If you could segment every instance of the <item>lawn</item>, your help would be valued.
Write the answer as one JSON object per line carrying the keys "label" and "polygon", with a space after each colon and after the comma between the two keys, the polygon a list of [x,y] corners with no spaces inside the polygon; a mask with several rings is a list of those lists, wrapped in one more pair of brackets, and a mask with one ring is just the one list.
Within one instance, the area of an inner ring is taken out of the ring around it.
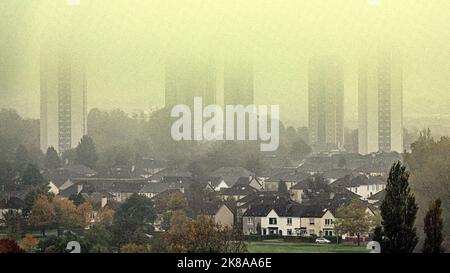
{"label": "lawn", "polygon": [[323,245],[308,243],[296,243],[286,242],[279,240],[267,240],[269,241],[255,242],[249,242],[248,247],[249,253],[369,253],[364,246],[357,247],[359,246],[339,245],[331,244]]}

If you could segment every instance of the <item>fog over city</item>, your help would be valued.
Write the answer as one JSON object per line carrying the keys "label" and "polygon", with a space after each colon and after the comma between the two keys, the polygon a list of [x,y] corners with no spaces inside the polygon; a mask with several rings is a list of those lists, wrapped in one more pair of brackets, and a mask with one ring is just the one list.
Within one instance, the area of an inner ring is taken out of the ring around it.
{"label": "fog over city", "polygon": [[[80,6],[68,6],[65,0],[1,0],[0,5],[0,108],[15,108],[26,117],[39,118],[40,47],[53,40],[62,40],[67,28],[77,34],[75,47],[80,47],[87,56],[88,109],[97,108],[105,109],[120,108],[128,112],[164,107],[164,70],[167,57],[191,55],[205,55],[215,60],[218,76],[225,60],[237,57],[252,61],[254,68],[255,103],[260,104],[280,104],[281,119],[288,124],[304,127],[308,122],[308,63],[311,57],[318,55],[337,56],[344,62],[345,92],[345,122],[347,127],[356,128],[358,116],[358,65],[360,57],[380,46],[402,50],[403,57],[404,113],[406,126],[409,120],[443,118],[448,121],[450,113],[450,52],[448,48],[450,37],[448,13],[450,2],[446,0],[385,0],[377,1],[355,0],[274,1],[262,0],[199,1],[80,0]],[[217,78],[217,101],[223,101],[223,81]],[[68,9],[78,9],[68,17]]]}

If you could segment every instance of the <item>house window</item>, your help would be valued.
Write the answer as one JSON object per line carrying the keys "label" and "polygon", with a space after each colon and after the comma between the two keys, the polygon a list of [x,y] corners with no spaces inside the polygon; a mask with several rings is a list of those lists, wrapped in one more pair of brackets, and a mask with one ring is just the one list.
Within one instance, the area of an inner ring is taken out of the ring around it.
{"label": "house window", "polygon": [[249,217],[248,219],[247,217],[247,223],[248,225],[252,225],[253,223],[253,218]]}
{"label": "house window", "polygon": [[277,218],[269,218],[269,224],[272,225],[276,225],[277,223]]}
{"label": "house window", "polygon": [[309,218],[309,223],[310,225],[314,225],[315,223],[315,218]]}
{"label": "house window", "polygon": [[290,226],[292,225],[292,218],[287,218],[287,225]]}
{"label": "house window", "polygon": [[329,226],[333,224],[333,220],[331,219],[325,219],[325,225]]}
{"label": "house window", "polygon": [[331,237],[332,235],[333,237],[333,232],[330,230],[325,230],[325,236]]}
{"label": "house window", "polygon": [[292,229],[287,229],[287,234],[288,236],[292,236]]}

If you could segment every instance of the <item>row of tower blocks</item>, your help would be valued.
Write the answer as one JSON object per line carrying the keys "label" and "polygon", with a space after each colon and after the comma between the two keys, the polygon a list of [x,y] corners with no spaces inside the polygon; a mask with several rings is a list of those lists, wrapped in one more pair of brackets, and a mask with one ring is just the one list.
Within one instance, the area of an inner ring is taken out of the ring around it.
{"label": "row of tower blocks", "polygon": [[[50,145],[62,153],[76,146],[83,135],[87,134],[87,91],[86,68],[83,56],[74,50],[57,50],[50,53],[42,53],[41,60],[41,147],[44,152]],[[403,152],[402,68],[400,56],[392,51],[379,51],[376,55],[363,58],[359,65],[358,107],[359,119],[358,137],[359,141],[359,153],[364,154],[381,151],[388,152],[392,151]],[[244,60],[225,61],[219,74],[215,62],[206,58],[180,58],[167,61],[165,77],[165,103],[167,107],[179,104],[192,105],[195,96],[201,96],[205,105],[218,103],[217,94],[218,80],[223,81],[224,105],[254,105],[254,72],[252,63]],[[316,151],[342,150],[344,145],[344,68],[341,60],[331,57],[315,57],[310,60],[308,79],[309,123],[310,143]]]}

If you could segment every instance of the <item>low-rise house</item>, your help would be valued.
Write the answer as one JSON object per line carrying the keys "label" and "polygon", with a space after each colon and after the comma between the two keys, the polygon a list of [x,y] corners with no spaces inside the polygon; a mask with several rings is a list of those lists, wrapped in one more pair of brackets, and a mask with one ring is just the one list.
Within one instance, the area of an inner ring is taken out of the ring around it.
{"label": "low-rise house", "polygon": [[303,203],[306,194],[310,189],[312,179],[306,179],[297,183],[289,189],[290,196],[292,200],[299,203]]}
{"label": "low-rise house", "polygon": [[114,196],[114,200],[118,202],[125,202],[128,198],[134,194],[139,194],[142,189],[145,185],[144,183],[137,183],[119,182],[115,182],[108,191]]}
{"label": "low-rise house", "polygon": [[356,168],[355,167],[355,172],[366,175],[374,177],[383,176],[388,174],[393,164],[397,162],[402,160],[402,156],[396,152],[386,153],[382,152],[380,153],[376,153],[370,154],[365,156],[365,162]]}
{"label": "low-rise house", "polygon": [[150,183],[151,182],[161,182],[166,177],[175,177],[182,178],[185,180],[191,178],[192,178],[192,173],[189,171],[174,167],[176,168],[166,168],[156,173],[149,178]]}
{"label": "low-rise house", "polygon": [[252,176],[248,176],[250,177],[241,177],[236,181],[235,185],[248,185],[258,190],[264,190],[264,185],[261,180],[256,177]]}
{"label": "low-rise house", "polygon": [[343,178],[345,177],[353,174],[353,171],[349,169],[340,168],[336,168],[324,172],[321,176],[330,184],[341,178]]}
{"label": "low-rise house", "polygon": [[119,202],[123,202],[130,196],[135,193],[139,193],[140,190],[148,183],[145,179],[137,178],[128,179],[118,178],[76,178],[71,181],[73,183],[65,189],[60,191],[59,195],[65,198],[68,198],[73,195],[77,195],[81,193],[87,194],[88,196],[94,193],[98,192],[104,194],[110,194],[114,196],[113,200]]}
{"label": "low-rise house", "polygon": [[366,200],[370,197],[385,189],[387,183],[382,178],[376,177],[372,177],[368,178],[363,175],[359,175],[355,177],[353,176],[348,176],[337,180],[330,185],[334,188],[338,187],[345,188],[360,196],[361,199]]}
{"label": "low-rise house", "polygon": [[318,206],[298,204],[293,202],[287,205],[259,205],[250,207],[245,213],[243,217],[243,235],[253,235],[255,234],[264,236],[268,235],[291,236],[334,236],[334,223],[335,217],[331,211]]}
{"label": "low-rise house", "polygon": [[244,214],[250,207],[258,205],[282,205],[280,204],[286,205],[289,201],[289,197],[278,192],[270,191],[260,191],[255,193],[254,193],[245,197],[241,199],[236,202],[236,219],[238,222],[242,222],[242,218]]}
{"label": "low-rise house", "polygon": [[200,215],[206,217],[207,217],[215,222],[215,223],[220,225],[224,227],[232,228],[234,224],[234,214],[232,210],[225,204],[209,203],[205,203],[202,207],[202,211]]}
{"label": "low-rise house", "polygon": [[210,173],[210,176],[215,177],[222,177],[228,186],[228,187],[232,187],[241,177],[246,177],[255,176],[254,173],[242,167],[222,167]]}
{"label": "low-rise house", "polygon": [[138,159],[135,166],[134,165],[135,173],[139,173],[139,175],[145,178],[149,178],[157,173],[162,171],[168,167],[168,163],[166,161],[154,159],[155,158],[138,158]]}
{"label": "low-rise house", "polygon": [[153,198],[164,192],[168,191],[169,190],[177,190],[184,194],[185,190],[185,189],[182,183],[168,183],[159,182],[155,183],[149,183],[145,184],[143,188],[139,191],[139,194],[143,195],[149,198]]}
{"label": "low-rise house", "polygon": [[209,177],[205,179],[207,181],[206,185],[207,189],[218,192],[219,191],[223,189],[229,188],[228,184],[225,181],[222,177]]}
{"label": "low-rise house", "polygon": [[299,170],[285,169],[276,174],[269,178],[264,181],[264,186],[265,190],[270,191],[278,191],[278,188],[280,181],[284,182],[289,190],[290,188],[299,182],[303,180],[307,179],[311,177],[312,176],[307,173],[298,171]]}
{"label": "low-rise house", "polygon": [[243,185],[235,184],[233,187],[224,189],[217,193],[219,198],[220,198],[225,201],[236,201],[241,199],[249,195],[256,193],[258,190],[254,188],[249,185]]}

